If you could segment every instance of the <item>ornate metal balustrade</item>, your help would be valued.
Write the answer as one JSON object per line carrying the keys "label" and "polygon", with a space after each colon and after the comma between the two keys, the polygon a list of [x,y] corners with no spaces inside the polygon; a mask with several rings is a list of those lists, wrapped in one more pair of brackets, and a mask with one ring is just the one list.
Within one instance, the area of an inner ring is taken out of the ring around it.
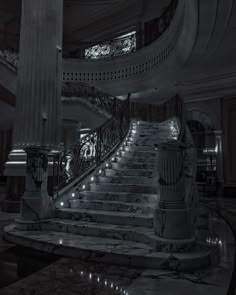
{"label": "ornate metal balustrade", "polygon": [[82,42],[76,43],[77,48],[74,51],[70,56],[65,56],[70,58],[91,59],[97,59],[110,58],[125,55],[131,53],[136,52],[136,50],[148,45],[160,37],[166,30],[169,26],[175,13],[178,4],[178,0],[172,0],[170,4],[165,9],[160,17],[151,20],[144,23],[144,31],[136,32],[132,32],[129,34],[116,38],[112,40],[108,40],[89,42]]}
{"label": "ornate metal balustrade", "polygon": [[83,52],[85,60],[86,59],[98,59],[108,57],[113,57],[122,55],[134,52],[136,51],[136,33],[131,33],[129,35],[115,39],[107,41],[99,42],[95,46],[90,43],[83,43],[81,44],[82,48],[86,48],[81,52]]}
{"label": "ornate metal balustrade", "polygon": [[129,109],[129,98],[124,101],[118,101],[114,100],[114,108],[115,112],[112,118],[107,121],[101,126],[82,138],[74,144],[66,148],[61,152],[60,152],[50,156],[53,157],[53,181],[55,185],[54,188],[54,198],[58,196],[59,191],[77,178],[86,174],[87,171],[97,167],[108,157],[110,153],[123,139],[128,131],[130,122]]}
{"label": "ornate metal balustrade", "polygon": [[79,82],[75,83],[71,83],[65,82],[67,83],[63,83],[62,90],[62,95],[66,97],[77,97],[81,98],[100,109],[108,113],[109,114],[115,114],[116,110],[115,110],[117,102],[117,99],[109,94],[106,93],[102,91],[100,91],[96,88],[86,84],[87,83],[81,83]]}

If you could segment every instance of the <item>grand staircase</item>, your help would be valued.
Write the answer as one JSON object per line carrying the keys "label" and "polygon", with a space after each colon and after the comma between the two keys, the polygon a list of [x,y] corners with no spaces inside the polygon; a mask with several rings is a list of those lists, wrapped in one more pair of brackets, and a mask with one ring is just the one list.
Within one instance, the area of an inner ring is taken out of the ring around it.
{"label": "grand staircase", "polygon": [[196,245],[187,253],[173,253],[162,240],[155,235],[153,227],[153,214],[158,198],[157,174],[158,170],[158,153],[157,148],[159,143],[174,140],[175,136],[168,123],[156,124],[141,122],[133,122],[129,134],[119,148],[102,169],[97,170],[93,176],[90,175],[85,190],[81,184],[56,201],[56,210],[54,219],[32,223],[19,221],[14,225],[8,226],[5,230],[6,238],[19,244],[62,255],[82,258],[88,260],[136,266],[140,267],[189,269],[201,267],[209,263],[209,251],[202,246]]}

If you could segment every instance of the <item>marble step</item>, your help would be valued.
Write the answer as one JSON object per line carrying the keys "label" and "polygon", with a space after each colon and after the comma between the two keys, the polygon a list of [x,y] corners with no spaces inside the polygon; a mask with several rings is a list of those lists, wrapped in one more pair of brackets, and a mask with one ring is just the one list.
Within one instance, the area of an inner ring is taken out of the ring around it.
{"label": "marble step", "polygon": [[153,170],[154,166],[154,163],[147,164],[139,163],[129,162],[131,163],[124,162],[126,161],[122,162],[121,161],[118,163],[111,163],[112,170],[113,169],[138,169],[145,170],[145,169],[149,170]]}
{"label": "marble step", "polygon": [[140,184],[149,185],[153,185],[157,184],[157,179],[140,176],[114,176],[110,177],[104,176],[100,176],[96,179],[98,179],[98,183],[109,183],[128,184],[136,184],[136,183]]}
{"label": "marble step", "polygon": [[116,158],[116,163],[125,164],[132,164],[136,165],[137,164],[146,165],[146,167],[151,166],[149,167],[153,167],[157,161],[157,158],[148,158],[150,157],[142,158],[131,158],[125,157],[121,156],[123,157]]}
{"label": "marble step", "polygon": [[151,177],[153,175],[153,171],[152,170],[140,169],[105,169],[104,175],[107,176],[130,176]]}
{"label": "marble step", "polygon": [[151,152],[155,150],[155,146],[142,145],[138,145],[133,143],[134,144],[131,144],[125,147],[126,152],[127,151],[131,151],[131,150],[135,152],[137,151],[141,151],[143,152],[148,151],[146,152]]}
{"label": "marble step", "polygon": [[80,198],[88,200],[98,200],[115,201],[129,203],[136,203],[149,202],[156,203],[157,199],[157,194],[145,194],[135,193],[115,192],[97,192],[85,191],[79,193]]}
{"label": "marble step", "polygon": [[141,243],[108,238],[94,237],[54,231],[41,231],[37,230],[27,231],[18,230],[15,224],[5,227],[4,232],[4,238],[10,242],[14,243],[21,246],[28,247],[38,250],[63,256],[74,257],[88,261],[93,261],[102,263],[106,263],[136,267],[159,269],[168,269],[180,271],[197,269],[208,266],[211,261],[212,251],[206,247],[202,246],[196,247],[187,253],[172,253],[171,258],[169,253],[155,251],[151,246]]}
{"label": "marble step", "polygon": [[156,248],[157,241],[154,233],[152,228],[131,226],[123,225],[107,224],[91,222],[82,221],[78,221],[63,219],[53,219],[40,225],[42,230],[70,233],[83,236],[99,237],[104,238],[108,238],[127,241],[138,242],[146,244]]}
{"label": "marble step", "polygon": [[122,192],[141,193],[148,193],[153,194],[157,193],[157,186],[153,185],[132,184],[115,184],[111,183],[105,184],[107,183],[102,184],[92,183],[90,185],[90,190],[93,192],[99,191],[108,192]]}
{"label": "marble step", "polygon": [[97,210],[106,211],[127,212],[133,213],[152,214],[153,212],[155,207],[155,203],[127,203],[115,201],[94,200],[92,201],[77,198],[75,199],[70,199],[68,200],[69,204],[69,207],[74,209],[77,208],[82,209]]}
{"label": "marble step", "polygon": [[152,157],[155,158],[157,154],[157,152],[155,151],[134,151],[131,150],[127,151],[123,152],[125,151],[120,152],[122,153],[122,156],[127,157],[135,158],[136,156],[142,158],[148,157]]}
{"label": "marble step", "polygon": [[121,225],[140,226],[153,228],[153,215],[131,213],[129,212],[116,212],[92,210],[76,209],[66,208],[61,209],[56,209],[56,218],[66,219],[79,220],[90,222],[94,222],[112,224]]}
{"label": "marble step", "polygon": [[148,154],[145,158],[143,157],[132,157],[123,155],[120,157],[115,157],[117,163],[125,163],[123,162],[131,164],[132,163],[140,163],[149,165],[153,163],[157,160],[157,157],[149,157]]}

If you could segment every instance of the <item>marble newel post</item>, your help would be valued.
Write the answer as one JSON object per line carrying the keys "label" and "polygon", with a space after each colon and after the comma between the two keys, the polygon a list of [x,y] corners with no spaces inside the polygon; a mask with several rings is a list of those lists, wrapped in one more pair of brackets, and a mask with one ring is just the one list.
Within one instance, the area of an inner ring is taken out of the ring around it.
{"label": "marble newel post", "polygon": [[42,147],[32,146],[25,149],[27,156],[26,173],[26,177],[25,192],[23,197],[21,201],[21,219],[28,221],[37,221],[43,219],[49,218],[52,211],[52,206],[50,196],[49,198],[47,190],[48,170],[48,155],[49,149]]}
{"label": "marble newel post", "polygon": [[185,147],[177,141],[172,143],[162,144],[159,147],[158,161],[159,173],[159,185],[160,197],[154,215],[154,228],[156,234],[163,243],[170,246],[165,249],[181,251],[190,247],[194,241],[194,215],[191,208],[189,208],[186,202],[184,169]]}
{"label": "marble newel post", "polygon": [[25,192],[21,204],[21,218],[27,220],[33,220],[47,218],[49,214],[50,202],[50,198],[47,193],[48,158],[47,155],[50,150],[58,148],[60,142],[61,116],[60,118],[61,76],[62,56],[61,58],[63,11],[63,0],[22,0],[22,7],[19,60],[17,93],[16,106],[16,116],[13,140],[15,149],[23,150],[27,153],[26,181]]}

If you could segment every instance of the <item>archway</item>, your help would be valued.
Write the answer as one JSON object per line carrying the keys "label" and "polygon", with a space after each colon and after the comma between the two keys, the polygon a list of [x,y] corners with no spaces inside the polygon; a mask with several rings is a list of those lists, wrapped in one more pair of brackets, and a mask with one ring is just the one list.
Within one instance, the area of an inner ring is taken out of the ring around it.
{"label": "archway", "polygon": [[211,120],[207,114],[201,111],[197,110],[192,110],[187,113],[187,123],[193,137],[197,153],[197,175],[196,179],[198,183],[202,189],[202,191],[208,195],[214,194],[216,193],[217,173],[217,153],[218,155],[216,140],[215,129],[213,124]]}

